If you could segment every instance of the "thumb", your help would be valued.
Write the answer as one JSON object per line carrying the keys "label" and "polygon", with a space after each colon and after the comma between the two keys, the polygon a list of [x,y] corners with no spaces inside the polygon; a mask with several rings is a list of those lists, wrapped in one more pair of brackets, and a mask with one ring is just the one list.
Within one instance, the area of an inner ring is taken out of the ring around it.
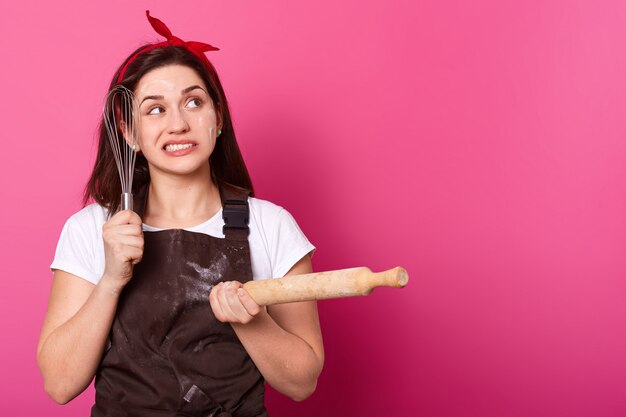
{"label": "thumb", "polygon": [[237,290],[237,294],[242,304],[246,310],[251,316],[255,316],[261,311],[261,307],[255,302],[246,290],[242,286]]}

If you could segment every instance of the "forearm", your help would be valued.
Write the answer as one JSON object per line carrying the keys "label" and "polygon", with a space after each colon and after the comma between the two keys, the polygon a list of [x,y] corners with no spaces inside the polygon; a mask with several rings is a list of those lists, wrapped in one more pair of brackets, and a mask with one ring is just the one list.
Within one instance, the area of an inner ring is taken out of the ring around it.
{"label": "forearm", "polygon": [[317,355],[311,346],[303,339],[282,329],[264,309],[251,323],[244,324],[230,323],[237,335],[266,381],[277,390],[295,400],[302,400],[310,396],[315,389],[318,377],[321,372],[323,364],[323,358]]}
{"label": "forearm", "polygon": [[96,286],[85,303],[72,318],[51,332],[43,343],[38,354],[38,363],[43,376],[46,391],[56,402],[64,404],[71,400],[83,391],[89,384],[93,378],[100,362],[115,313],[119,296],[119,290],[115,290],[104,280]]}

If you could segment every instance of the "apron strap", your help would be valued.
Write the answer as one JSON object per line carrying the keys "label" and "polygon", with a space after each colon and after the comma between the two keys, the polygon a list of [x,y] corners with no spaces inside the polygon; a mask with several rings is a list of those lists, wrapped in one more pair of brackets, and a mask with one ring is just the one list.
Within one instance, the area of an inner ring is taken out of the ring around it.
{"label": "apron strap", "polygon": [[222,183],[220,186],[220,192],[223,208],[223,217],[224,223],[223,230],[226,240],[247,241],[249,230],[249,211],[248,198],[251,191],[228,183]]}

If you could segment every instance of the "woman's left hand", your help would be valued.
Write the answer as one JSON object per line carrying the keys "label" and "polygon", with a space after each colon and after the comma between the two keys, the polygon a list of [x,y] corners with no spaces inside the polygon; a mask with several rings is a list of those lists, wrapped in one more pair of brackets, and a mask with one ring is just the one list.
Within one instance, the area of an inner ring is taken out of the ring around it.
{"label": "woman's left hand", "polygon": [[247,324],[255,318],[263,309],[250,297],[243,287],[242,283],[235,281],[229,281],[227,282],[222,282],[212,288],[209,297],[210,303],[215,316],[219,321],[223,322]]}

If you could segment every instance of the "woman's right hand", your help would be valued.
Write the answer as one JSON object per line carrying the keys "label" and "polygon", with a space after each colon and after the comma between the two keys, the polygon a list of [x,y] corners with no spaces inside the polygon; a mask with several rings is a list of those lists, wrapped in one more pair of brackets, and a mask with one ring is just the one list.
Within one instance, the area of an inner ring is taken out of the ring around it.
{"label": "woman's right hand", "polygon": [[143,254],[144,242],[141,217],[131,210],[125,210],[117,213],[110,218],[103,226],[103,235],[105,258],[105,264],[104,273],[102,279],[111,284],[115,290],[120,290],[130,281],[133,271],[133,266],[141,261]]}

